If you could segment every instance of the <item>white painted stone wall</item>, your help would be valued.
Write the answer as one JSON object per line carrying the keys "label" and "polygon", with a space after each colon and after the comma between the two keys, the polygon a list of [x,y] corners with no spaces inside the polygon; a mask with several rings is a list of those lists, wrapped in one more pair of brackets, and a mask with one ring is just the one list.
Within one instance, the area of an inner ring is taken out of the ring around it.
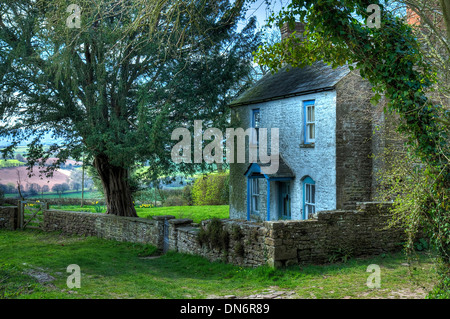
{"label": "white painted stone wall", "polygon": [[[255,104],[236,108],[236,112],[247,112],[240,117],[252,120],[252,109],[260,109],[261,121],[261,128],[269,128],[279,128],[280,136],[280,154],[295,174],[295,178],[291,183],[291,205],[292,219],[302,219],[303,199],[303,190],[302,179],[307,176],[311,177],[316,183],[316,212],[324,210],[336,210],[336,140],[335,136],[336,128],[336,91],[330,91],[312,94]],[[301,147],[304,141],[304,116],[303,101],[315,100],[316,137],[314,148]],[[271,182],[271,220],[278,220],[278,197],[276,183]],[[263,191],[261,198],[264,209],[266,200],[266,187],[260,187]],[[245,189],[246,185],[239,187],[233,185],[232,189],[241,188]],[[262,180],[262,186],[267,182]],[[251,127],[251,123],[244,123]]]}

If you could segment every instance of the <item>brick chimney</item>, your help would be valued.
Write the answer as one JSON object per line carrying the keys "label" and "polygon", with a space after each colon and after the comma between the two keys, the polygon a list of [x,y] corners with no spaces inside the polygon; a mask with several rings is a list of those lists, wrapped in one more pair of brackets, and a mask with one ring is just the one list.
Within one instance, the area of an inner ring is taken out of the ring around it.
{"label": "brick chimney", "polygon": [[[441,8],[437,2],[430,1],[429,6],[421,11],[422,15],[425,15],[434,25],[437,30],[445,31],[446,27]],[[406,20],[409,25],[419,27],[427,24],[423,17],[419,16],[411,7],[407,7],[406,12]]]}
{"label": "brick chimney", "polygon": [[288,23],[284,23],[282,27],[280,28],[281,36],[281,40],[282,40],[288,37],[289,37],[295,30],[296,34],[295,36],[302,39],[303,40],[304,38],[303,33],[305,30],[305,28],[304,23],[300,22],[295,22],[295,26],[294,29],[290,29]]}
{"label": "brick chimney", "polygon": [[421,19],[418,14],[414,12],[411,8],[408,7],[406,13],[407,11],[407,17],[406,15],[407,22],[409,25],[416,26],[420,25],[420,21]]}

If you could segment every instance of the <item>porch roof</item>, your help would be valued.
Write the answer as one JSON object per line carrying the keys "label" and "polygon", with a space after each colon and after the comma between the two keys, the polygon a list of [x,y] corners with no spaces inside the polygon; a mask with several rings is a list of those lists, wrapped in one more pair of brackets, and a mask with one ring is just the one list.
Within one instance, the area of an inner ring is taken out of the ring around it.
{"label": "porch roof", "polygon": [[276,173],[272,174],[265,174],[261,172],[261,167],[269,167],[271,163],[263,163],[259,162],[251,163],[244,174],[247,178],[252,177],[256,177],[265,178],[271,180],[294,179],[295,175],[291,169],[284,160],[280,154],[279,158],[278,169]]}

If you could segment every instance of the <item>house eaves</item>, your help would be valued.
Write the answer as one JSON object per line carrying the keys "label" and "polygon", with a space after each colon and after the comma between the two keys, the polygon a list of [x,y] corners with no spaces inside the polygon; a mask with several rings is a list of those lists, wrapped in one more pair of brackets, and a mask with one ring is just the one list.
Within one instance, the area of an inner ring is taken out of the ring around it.
{"label": "house eaves", "polygon": [[286,66],[274,74],[267,74],[262,78],[251,88],[241,95],[228,106],[233,107],[252,104],[276,100],[309,94],[334,90],[337,83],[351,71],[347,65],[341,66],[334,69],[330,66],[322,62],[317,62],[311,65],[301,68],[294,68]]}

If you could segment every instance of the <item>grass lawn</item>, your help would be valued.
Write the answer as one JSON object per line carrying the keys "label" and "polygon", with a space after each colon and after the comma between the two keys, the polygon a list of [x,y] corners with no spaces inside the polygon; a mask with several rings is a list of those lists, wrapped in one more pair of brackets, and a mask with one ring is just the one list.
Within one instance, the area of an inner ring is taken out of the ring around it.
{"label": "grass lawn", "polygon": [[[189,218],[198,223],[202,220],[210,219],[215,217],[223,219],[224,218],[229,218],[229,205],[212,205],[210,206],[177,206],[165,207],[143,208],[136,206],[136,210],[139,217],[144,218],[148,218],[152,216],[168,215],[172,215],[178,218]],[[61,206],[51,205],[50,208],[63,210],[76,211],[96,212],[94,205],[84,205],[83,207],[71,205],[63,205]],[[102,212],[106,212],[104,206],[102,208]]]}
{"label": "grass lawn", "polygon": [[229,218],[229,205],[210,205],[208,206],[176,206],[166,207],[144,208],[136,208],[137,213],[139,217],[147,218],[151,216],[169,215],[173,215],[177,218],[186,218],[193,219],[195,223],[204,220],[214,218],[218,218],[222,219]]}
{"label": "grass lawn", "polygon": [[[318,266],[293,267],[277,270],[266,267],[246,268],[220,263],[212,263],[200,257],[171,252],[158,258],[143,258],[156,252],[155,248],[147,245],[123,243],[90,237],[64,236],[58,233],[46,233],[34,230],[16,231],[0,230],[0,297],[13,298],[84,298],[154,298],[186,299],[195,298],[216,298],[228,295],[234,295],[238,298],[244,298],[258,294],[279,293],[284,298],[418,298],[423,298],[435,282],[434,270],[431,257],[424,253],[419,254],[417,261],[405,267],[406,260],[403,253],[367,259],[351,259],[347,263]],[[366,284],[369,274],[366,270],[369,264],[378,264],[381,269],[381,289],[369,289]],[[77,264],[81,270],[81,288],[68,288],[66,282],[69,275],[66,270],[70,264]],[[36,278],[51,280],[46,282],[40,282]]]}

